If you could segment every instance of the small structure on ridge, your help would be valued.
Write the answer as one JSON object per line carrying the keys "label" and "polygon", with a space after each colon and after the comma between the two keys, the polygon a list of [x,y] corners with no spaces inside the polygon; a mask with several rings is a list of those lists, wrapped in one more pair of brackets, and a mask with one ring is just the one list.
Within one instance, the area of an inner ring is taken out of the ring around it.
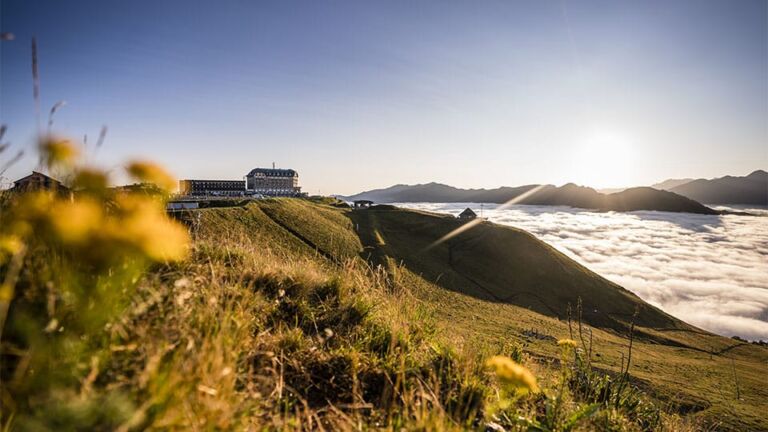
{"label": "small structure on ridge", "polygon": [[471,209],[470,208],[466,208],[465,210],[461,212],[458,216],[458,219],[463,220],[471,220],[477,218],[477,214]]}
{"label": "small structure on ridge", "polygon": [[370,207],[373,203],[373,201],[367,200],[356,200],[354,201],[353,202],[353,208],[356,209],[366,209]]}

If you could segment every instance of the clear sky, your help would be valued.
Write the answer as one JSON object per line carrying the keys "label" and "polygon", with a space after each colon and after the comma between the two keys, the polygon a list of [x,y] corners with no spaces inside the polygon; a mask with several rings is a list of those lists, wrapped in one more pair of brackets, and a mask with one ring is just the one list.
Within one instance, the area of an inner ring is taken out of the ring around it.
{"label": "clear sky", "polygon": [[35,110],[32,95],[30,40],[34,34],[39,42],[43,123],[51,106],[61,99],[68,103],[55,115],[55,131],[94,143],[102,125],[110,127],[105,144],[99,151],[88,150],[90,160],[115,168],[128,157],[145,156],[164,164],[181,178],[240,178],[253,167],[271,165],[298,170],[305,191],[342,194],[399,183],[442,182],[463,187],[575,182],[596,187],[617,187],[652,183],[668,178],[743,175],[768,165],[768,2],[762,0],[620,1],[323,1],[1,0],[0,26],[17,39],[0,43],[0,121],[9,126],[8,141],[31,152],[5,175],[18,178],[34,167]]}

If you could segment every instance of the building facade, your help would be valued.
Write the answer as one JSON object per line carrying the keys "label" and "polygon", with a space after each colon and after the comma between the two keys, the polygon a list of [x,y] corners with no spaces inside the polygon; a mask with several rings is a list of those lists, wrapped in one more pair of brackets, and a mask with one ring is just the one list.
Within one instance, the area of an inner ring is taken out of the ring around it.
{"label": "building facade", "polygon": [[34,170],[31,174],[15,181],[12,188],[9,190],[16,192],[20,192],[42,190],[55,191],[64,193],[70,190],[59,181],[53,178]]}
{"label": "building facade", "polygon": [[245,181],[241,180],[179,180],[179,194],[187,196],[241,196],[245,195]]}
{"label": "building facade", "polygon": [[298,173],[292,169],[255,168],[246,175],[246,188],[248,193],[259,194],[267,196],[297,196],[301,195],[301,189],[298,184]]}
{"label": "building facade", "polygon": [[292,169],[260,168],[255,168],[246,175],[244,180],[179,180],[179,194],[185,196],[253,196],[257,195],[268,196],[283,196],[287,197],[302,196],[301,188],[298,183],[298,173]]}

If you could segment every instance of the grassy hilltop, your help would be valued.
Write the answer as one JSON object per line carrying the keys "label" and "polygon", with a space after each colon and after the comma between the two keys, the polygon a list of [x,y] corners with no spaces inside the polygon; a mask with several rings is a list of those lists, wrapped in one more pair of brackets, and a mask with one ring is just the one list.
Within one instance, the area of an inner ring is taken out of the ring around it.
{"label": "grassy hilltop", "polygon": [[[237,207],[201,209],[183,216],[193,236],[191,258],[172,264],[155,265],[138,281],[138,292],[130,294],[120,317],[107,326],[106,334],[94,338],[93,357],[82,359],[71,388],[33,395],[18,411],[16,424],[20,429],[53,428],[75,423],[83,428],[223,429],[253,427],[260,429],[373,429],[446,430],[500,428],[515,430],[623,430],[768,429],[768,420],[761,410],[768,395],[765,382],[768,349],[707,333],[675,319],[573,261],[524,231],[485,222],[435,247],[427,246],[461,224],[455,218],[382,206],[355,212],[332,200],[273,199]],[[536,386],[510,379],[502,366],[494,377],[485,366],[487,358],[502,354],[525,366],[539,380]],[[630,361],[627,380],[620,373]]]}

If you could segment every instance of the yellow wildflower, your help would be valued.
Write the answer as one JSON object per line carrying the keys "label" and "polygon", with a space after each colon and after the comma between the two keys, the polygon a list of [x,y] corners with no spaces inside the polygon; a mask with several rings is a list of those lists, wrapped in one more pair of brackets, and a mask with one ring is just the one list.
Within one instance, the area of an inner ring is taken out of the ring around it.
{"label": "yellow wildflower", "polygon": [[127,170],[130,175],[138,181],[152,183],[169,192],[176,188],[176,181],[174,177],[168,173],[165,169],[158,165],[150,162],[142,161],[134,161],[127,166]]}
{"label": "yellow wildflower", "polygon": [[91,168],[85,168],[78,170],[73,180],[73,188],[94,192],[105,192],[108,186],[108,178],[106,174],[100,170]]}
{"label": "yellow wildflower", "polygon": [[112,230],[116,237],[134,246],[149,258],[156,261],[174,261],[183,259],[187,254],[190,238],[186,228],[168,218],[165,214],[160,202],[147,197],[142,197],[134,195],[120,195],[118,199],[118,207],[122,217],[117,225]]}
{"label": "yellow wildflower", "polygon": [[139,218],[129,221],[128,227],[135,233],[138,234],[136,238],[137,243],[145,254],[150,258],[156,261],[175,261],[183,259],[186,255],[188,250],[189,236],[187,230],[182,226],[170,220],[164,216],[153,218]]}
{"label": "yellow wildflower", "polygon": [[0,252],[6,252],[4,253],[14,254],[19,252],[23,246],[21,239],[16,236],[11,235],[9,236],[4,236],[0,237]]}
{"label": "yellow wildflower", "polygon": [[45,218],[55,200],[55,195],[48,191],[38,191],[33,193],[25,194],[16,207],[17,216],[22,220],[39,220]]}
{"label": "yellow wildflower", "polygon": [[60,200],[54,203],[49,212],[49,222],[55,234],[65,243],[81,243],[87,240],[89,235],[101,228],[101,222],[103,218],[102,210],[98,203],[91,200],[80,199],[74,202]]}
{"label": "yellow wildflower", "polygon": [[51,137],[46,137],[40,144],[40,152],[43,162],[49,167],[56,165],[72,165],[80,154],[79,148],[71,141],[66,139]]}
{"label": "yellow wildflower", "polygon": [[501,383],[509,389],[514,390],[521,390],[525,392],[529,391],[535,393],[540,391],[535,377],[528,369],[505,356],[495,356],[486,361],[486,367],[493,370]]}
{"label": "yellow wildflower", "polygon": [[0,264],[4,263],[6,258],[14,255],[21,251],[24,246],[24,244],[20,238],[14,235],[5,235],[0,237]]}
{"label": "yellow wildflower", "polygon": [[577,342],[571,339],[565,338],[557,341],[558,346],[565,347],[576,348],[577,346]]}

